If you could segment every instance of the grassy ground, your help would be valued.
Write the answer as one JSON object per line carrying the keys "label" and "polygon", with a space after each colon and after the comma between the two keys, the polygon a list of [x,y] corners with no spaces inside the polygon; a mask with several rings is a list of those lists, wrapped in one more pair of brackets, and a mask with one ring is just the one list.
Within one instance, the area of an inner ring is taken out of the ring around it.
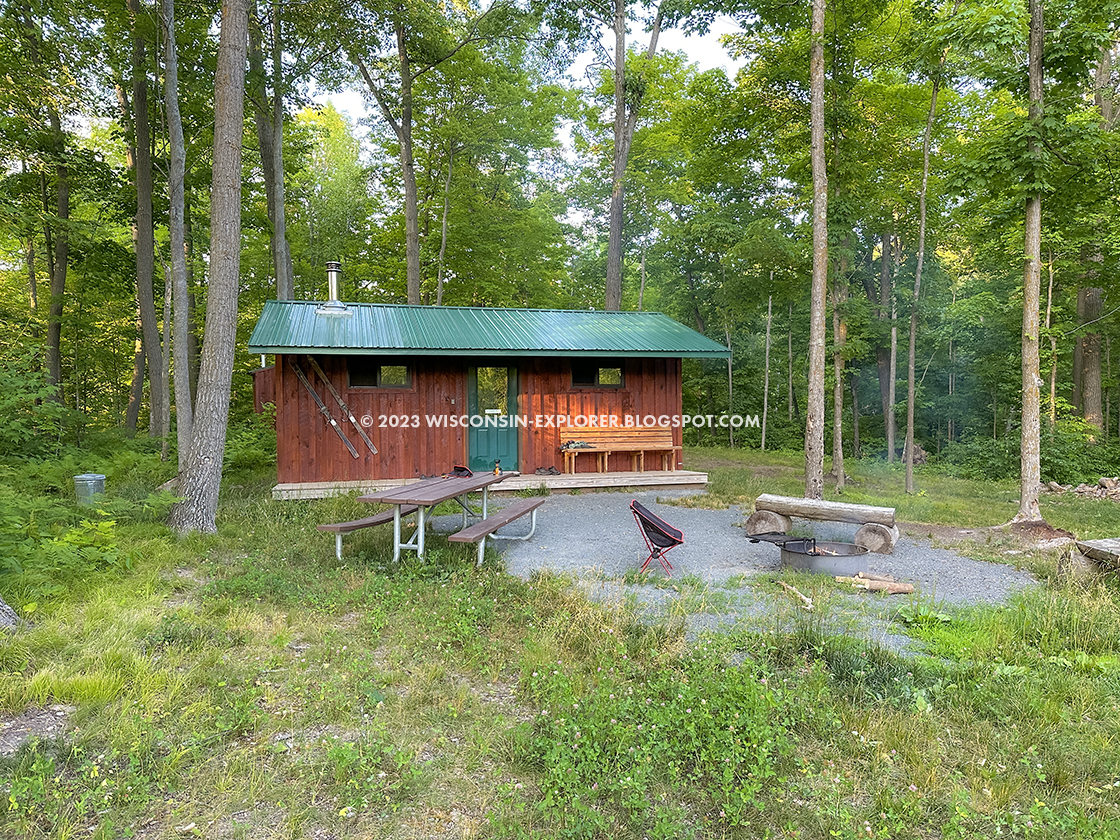
{"label": "grassy ground", "polygon": [[[223,500],[219,535],[178,541],[157,523],[118,521],[111,535],[128,563],[93,572],[40,600],[31,627],[0,638],[0,711],[7,719],[32,706],[72,705],[71,730],[59,739],[34,742],[0,762],[3,837],[421,838],[432,837],[958,838],[1120,836],[1120,592],[1114,579],[1058,579],[1052,554],[1023,556],[1044,582],[1003,607],[950,611],[926,600],[899,601],[898,630],[922,640],[932,655],[907,660],[826,632],[822,616],[783,606],[772,631],[733,633],[686,642],[680,620],[640,622],[629,608],[594,606],[561,579],[510,579],[494,561],[474,569],[474,550],[434,538],[429,563],[391,566],[388,529],[347,536],[342,564],[333,558],[333,541],[313,525],[369,513],[351,498],[273,503],[266,476],[232,481]],[[905,496],[900,471],[857,464],[845,499],[897,506],[902,520],[965,527],[997,525],[1014,513],[1015,487],[918,474],[919,495]],[[711,493],[691,504],[749,503],[759,492],[799,493],[802,481],[796,456],[705,450],[687,452],[686,466],[711,471]],[[1086,537],[1116,536],[1120,515],[1111,502],[1046,500],[1049,521]],[[788,579],[826,605],[835,583],[804,576]],[[31,594],[16,583],[3,592],[19,608]],[[722,595],[696,591],[698,603]]]}

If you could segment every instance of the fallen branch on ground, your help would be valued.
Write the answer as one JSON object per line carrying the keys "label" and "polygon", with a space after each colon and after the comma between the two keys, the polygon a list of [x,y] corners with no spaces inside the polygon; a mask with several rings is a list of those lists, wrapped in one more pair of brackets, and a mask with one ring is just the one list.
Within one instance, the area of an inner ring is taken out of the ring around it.
{"label": "fallen branch on ground", "polygon": [[805,610],[810,611],[813,609],[813,604],[812,599],[806,596],[796,588],[782,581],[778,581],[778,584],[786,590],[796,596],[802,602],[802,606]]}
{"label": "fallen branch on ground", "polygon": [[911,584],[898,582],[891,579],[882,579],[878,577],[865,576],[861,573],[858,577],[835,576],[836,582],[848,582],[855,588],[870,591],[882,591],[891,594],[908,594],[914,592],[915,587]]}

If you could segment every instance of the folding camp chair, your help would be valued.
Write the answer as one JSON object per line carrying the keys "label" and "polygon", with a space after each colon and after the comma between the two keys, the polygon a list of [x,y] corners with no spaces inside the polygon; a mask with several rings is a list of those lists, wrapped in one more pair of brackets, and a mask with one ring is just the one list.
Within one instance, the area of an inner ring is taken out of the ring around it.
{"label": "folding camp chair", "polygon": [[658,560],[668,576],[671,577],[672,566],[665,557],[668,552],[683,543],[683,532],[673,527],[650,511],[636,500],[632,500],[630,507],[650,554],[642,564],[641,571],[645,572],[654,557]]}

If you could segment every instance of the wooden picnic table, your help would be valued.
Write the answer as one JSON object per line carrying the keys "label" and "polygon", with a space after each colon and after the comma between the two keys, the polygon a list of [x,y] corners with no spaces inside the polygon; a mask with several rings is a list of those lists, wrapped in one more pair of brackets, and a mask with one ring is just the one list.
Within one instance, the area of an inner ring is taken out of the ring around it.
{"label": "wooden picnic table", "polygon": [[[394,562],[398,561],[403,549],[414,550],[422,560],[425,555],[425,537],[426,521],[431,509],[442,502],[454,499],[463,508],[463,524],[465,528],[467,515],[476,516],[467,505],[467,498],[470,493],[482,491],[482,521],[488,516],[488,488],[511,474],[482,473],[467,477],[442,477],[432,478],[360,496],[358,501],[394,505]],[[417,529],[406,543],[401,541],[401,527],[402,507],[417,507]]]}

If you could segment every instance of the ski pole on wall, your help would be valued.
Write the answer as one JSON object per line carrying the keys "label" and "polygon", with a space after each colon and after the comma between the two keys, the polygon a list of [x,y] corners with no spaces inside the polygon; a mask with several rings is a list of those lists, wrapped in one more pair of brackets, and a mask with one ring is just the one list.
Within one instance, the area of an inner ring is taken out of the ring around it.
{"label": "ski pole on wall", "polygon": [[310,366],[326,386],[342,410],[364,441],[372,454],[378,454],[377,449],[355,416],[333,384],[327,377],[315,358],[309,355],[307,359]]}
{"label": "ski pole on wall", "polygon": [[342,430],[326,405],[315,390],[298,363],[293,360],[292,366],[297,377],[304,387],[310,393],[324,418],[334,430],[355,459],[359,458],[359,454]]}

